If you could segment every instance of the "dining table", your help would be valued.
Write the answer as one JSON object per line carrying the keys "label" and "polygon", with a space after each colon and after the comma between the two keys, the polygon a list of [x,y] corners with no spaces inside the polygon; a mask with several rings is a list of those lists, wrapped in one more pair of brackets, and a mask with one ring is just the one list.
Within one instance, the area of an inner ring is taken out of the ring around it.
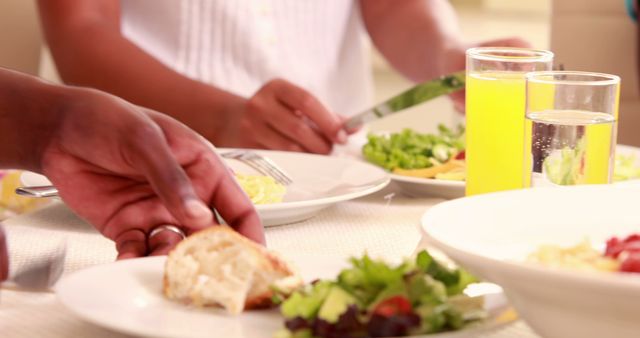
{"label": "dining table", "polygon": [[[298,223],[269,227],[265,229],[268,246],[286,257],[300,254],[321,256],[325,259],[343,260],[367,252],[370,256],[390,260],[394,260],[411,255],[421,243],[420,221],[423,214],[431,207],[446,200],[436,198],[407,196],[393,183],[376,193],[357,199],[339,203],[322,211],[314,217]],[[100,234],[89,224],[78,217],[61,202],[56,201],[44,207],[29,213],[16,216],[3,222],[7,233],[11,263],[11,271],[30,261],[40,259],[47,254],[47,247],[62,242],[66,242],[67,252],[62,278],[77,271],[101,264],[107,264],[115,260],[116,254],[114,243]],[[124,334],[106,329],[84,321],[65,308],[53,292],[33,292],[2,288],[0,292],[0,336],[5,338],[22,337],[130,337]],[[509,324],[477,336],[484,338],[538,337],[523,320],[517,320]]]}

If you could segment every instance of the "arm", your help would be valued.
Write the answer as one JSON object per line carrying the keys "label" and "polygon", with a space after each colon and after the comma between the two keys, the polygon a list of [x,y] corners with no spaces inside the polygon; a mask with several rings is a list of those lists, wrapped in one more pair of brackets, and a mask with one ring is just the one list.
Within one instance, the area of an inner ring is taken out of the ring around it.
{"label": "arm", "polygon": [[[65,82],[98,88],[116,95],[136,104],[157,110],[180,120],[217,145],[224,146],[266,148],[305,151],[325,153],[330,151],[332,143],[344,141],[338,134],[341,120],[337,116],[327,111],[313,96],[290,83],[280,80],[270,82],[250,99],[240,97],[215,87],[188,78],[167,67],[124,37],[120,31],[120,8],[118,0],[39,0],[40,14],[46,37],[61,76]],[[297,110],[309,117],[309,121],[299,118]]]}
{"label": "arm", "polygon": [[94,1],[74,0],[39,0],[40,15],[46,38],[55,60],[60,75],[66,83],[95,87],[113,94],[140,105],[164,112],[181,120],[212,141],[218,141],[215,136],[223,125],[211,116],[214,109],[220,111],[233,110],[243,103],[241,98],[224,91],[187,78],[167,67],[121,35],[120,30],[120,9],[119,0],[98,0]]}
{"label": "arm", "polygon": [[[188,233],[213,225],[215,221],[211,209],[215,207],[232,227],[255,241],[264,242],[263,230],[257,214],[250,201],[233,179],[211,145],[185,126],[164,115],[132,105],[120,99],[95,90],[51,85],[32,77],[0,68],[0,166],[31,170],[45,174],[57,188],[64,202],[79,215],[91,223],[105,236],[115,241],[120,258],[166,253],[180,238],[165,230],[164,241],[148,242],[147,237],[154,228],[166,224],[178,226]],[[0,258],[0,277],[3,272]]]}
{"label": "arm", "polygon": [[[464,69],[466,49],[475,45],[463,42],[458,26],[457,18],[454,10],[448,0],[405,0],[401,1],[381,0],[360,0],[362,15],[367,30],[372,39],[374,44],[395,69],[411,80],[419,82],[452,72]],[[516,38],[511,38],[486,42],[478,45],[529,47],[528,43]]]}
{"label": "arm", "polygon": [[54,87],[36,78],[0,68],[0,133],[2,142],[0,142],[0,168],[19,168],[34,171],[41,171],[40,159],[46,146],[46,140],[50,139],[61,118],[62,113],[60,109],[62,93],[59,87]]}

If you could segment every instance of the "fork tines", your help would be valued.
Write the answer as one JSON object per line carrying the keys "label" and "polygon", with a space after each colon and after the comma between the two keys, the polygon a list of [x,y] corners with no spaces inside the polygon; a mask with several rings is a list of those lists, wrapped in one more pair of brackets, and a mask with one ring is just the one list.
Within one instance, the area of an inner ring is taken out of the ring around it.
{"label": "fork tines", "polygon": [[223,153],[220,155],[225,158],[234,159],[238,160],[248,165],[262,174],[273,177],[278,182],[284,185],[292,184],[292,180],[288,174],[270,159],[263,156],[255,152],[247,150],[237,150],[229,152]]}

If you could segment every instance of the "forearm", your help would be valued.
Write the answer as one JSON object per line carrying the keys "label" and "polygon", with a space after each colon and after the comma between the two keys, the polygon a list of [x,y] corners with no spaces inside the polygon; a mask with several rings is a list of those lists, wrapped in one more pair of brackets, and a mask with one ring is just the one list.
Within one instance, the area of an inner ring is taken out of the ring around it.
{"label": "forearm", "polygon": [[447,0],[405,0],[401,1],[383,0],[361,0],[361,7],[363,19],[367,30],[375,46],[391,64],[394,68],[413,81],[421,81],[439,76],[455,69],[448,69],[448,59],[452,57],[460,57],[465,48],[459,30],[455,12]]}
{"label": "forearm", "polygon": [[180,120],[207,138],[215,142],[220,129],[224,127],[225,113],[238,110],[238,106],[244,103],[244,99],[224,91],[188,78],[172,70],[116,32],[95,23],[80,27],[61,28],[54,34],[49,34],[48,39],[61,76],[66,83],[93,87],[112,93],[129,101],[170,115]]}
{"label": "forearm", "polygon": [[57,87],[27,75],[0,68],[0,168],[18,168],[39,171],[42,152],[53,135],[62,118],[64,101],[63,97],[67,94],[68,89],[64,87]]}

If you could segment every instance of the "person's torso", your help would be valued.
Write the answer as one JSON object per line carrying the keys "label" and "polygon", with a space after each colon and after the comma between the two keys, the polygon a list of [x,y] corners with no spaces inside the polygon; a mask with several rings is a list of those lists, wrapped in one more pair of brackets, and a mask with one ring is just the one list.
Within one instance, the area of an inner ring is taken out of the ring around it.
{"label": "person's torso", "polygon": [[284,78],[310,91],[331,109],[338,113],[348,115],[356,113],[370,104],[372,86],[368,44],[366,40],[357,2],[350,0],[122,0],[122,32],[129,39],[171,68],[187,76],[222,88],[243,96],[251,96],[266,82],[275,78]]}

